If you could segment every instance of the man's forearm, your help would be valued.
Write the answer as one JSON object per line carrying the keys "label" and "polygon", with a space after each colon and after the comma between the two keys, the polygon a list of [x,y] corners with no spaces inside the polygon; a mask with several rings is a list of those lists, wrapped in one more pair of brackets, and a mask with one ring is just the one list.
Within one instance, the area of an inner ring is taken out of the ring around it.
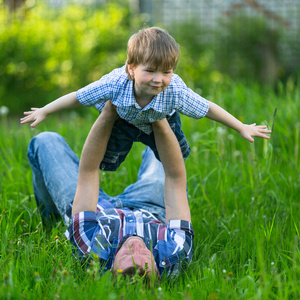
{"label": "man's forearm", "polygon": [[174,178],[179,178],[185,180],[185,168],[182,153],[177,139],[176,138],[167,121],[163,121],[152,123],[155,139],[156,146],[159,153],[160,158],[163,165],[166,176]]}
{"label": "man's forearm", "polygon": [[80,164],[81,170],[84,170],[86,172],[96,170],[98,170],[100,164],[103,159],[106,149],[107,145],[116,116],[116,114],[103,110],[94,124],[87,138],[83,148]]}
{"label": "man's forearm", "polygon": [[191,221],[190,211],[187,199],[186,186],[186,174],[184,162],[181,150],[177,139],[166,119],[153,123],[152,125],[154,133],[156,146],[165,172],[165,191],[164,198],[166,210],[166,222],[173,219]]}
{"label": "man's forearm", "polygon": [[112,103],[107,103],[102,112],[94,124],[88,136],[84,145],[79,166],[78,182],[75,196],[72,209],[72,216],[82,211],[96,211],[97,201],[98,203],[99,185],[99,166],[104,157],[111,131],[117,114],[115,110],[107,106]]}

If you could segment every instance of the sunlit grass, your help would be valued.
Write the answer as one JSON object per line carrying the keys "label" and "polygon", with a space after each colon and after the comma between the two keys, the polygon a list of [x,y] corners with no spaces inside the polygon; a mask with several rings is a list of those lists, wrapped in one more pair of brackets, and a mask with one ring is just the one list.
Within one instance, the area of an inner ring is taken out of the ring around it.
{"label": "sunlit grass", "polygon": [[[296,86],[287,91],[281,86],[276,93],[269,89],[247,88],[242,85],[233,85],[212,88],[210,98],[247,123],[263,123],[271,127],[274,121],[273,112],[277,108],[273,134],[268,141],[256,139],[254,144],[245,141],[234,131],[205,119],[198,121],[182,117],[183,129],[193,151],[186,162],[193,227],[195,231],[194,260],[186,273],[173,283],[163,280],[158,287],[146,288],[139,281],[135,285],[121,281],[113,282],[109,273],[100,279],[96,264],[83,269],[72,257],[70,246],[63,236],[64,226],[59,224],[49,232],[44,231],[36,208],[31,181],[31,170],[25,154],[31,138],[39,132],[49,130],[62,134],[75,153],[79,156],[86,136],[97,114],[91,112],[80,116],[76,112],[51,117],[34,131],[27,126],[20,126],[17,119],[1,119],[0,126],[0,281],[0,298],[23,298],[32,299],[73,298],[144,299],[299,299],[300,261],[299,244],[300,216],[299,128],[300,92]],[[127,159],[116,173],[105,172],[102,187],[110,194],[120,194],[126,186],[135,181],[143,146],[136,143]]]}

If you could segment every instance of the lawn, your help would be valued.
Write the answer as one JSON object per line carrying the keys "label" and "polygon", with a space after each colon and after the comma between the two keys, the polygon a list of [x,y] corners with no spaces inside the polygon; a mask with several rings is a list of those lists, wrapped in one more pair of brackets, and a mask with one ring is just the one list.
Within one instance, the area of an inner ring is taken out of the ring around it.
{"label": "lawn", "polygon": [[[50,117],[34,131],[27,125],[19,125],[17,117],[1,116],[0,125],[0,273],[0,299],[7,299],[123,299],[295,299],[300,299],[300,264],[299,241],[300,189],[299,134],[300,90],[290,81],[286,86],[280,85],[274,90],[254,85],[250,87],[231,83],[211,87],[210,94],[204,96],[222,106],[245,123],[267,124],[273,131],[270,140],[257,140],[252,144],[243,139],[234,131],[207,119],[197,120],[182,117],[183,129],[193,151],[186,162],[193,227],[195,231],[194,250],[194,259],[188,270],[174,282],[163,281],[156,287],[145,287],[139,280],[134,284],[120,280],[113,282],[109,273],[100,278],[96,262],[85,270],[74,260],[68,243],[64,238],[64,227],[61,222],[49,232],[43,230],[33,194],[31,170],[25,154],[31,137],[42,131],[55,131],[61,134],[79,157],[86,136],[97,115],[92,109],[80,108],[71,112]],[[109,194],[117,194],[135,180],[143,148],[142,144],[135,144],[127,159],[116,173],[105,172],[102,188]]]}

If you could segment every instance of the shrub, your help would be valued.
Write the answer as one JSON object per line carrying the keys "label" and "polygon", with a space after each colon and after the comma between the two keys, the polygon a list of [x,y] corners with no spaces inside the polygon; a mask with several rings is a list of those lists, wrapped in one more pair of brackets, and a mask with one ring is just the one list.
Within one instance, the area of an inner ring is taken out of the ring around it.
{"label": "shrub", "polygon": [[1,78],[0,99],[0,105],[7,105],[12,113],[19,112],[24,109],[28,110],[31,106],[39,107],[64,94],[77,89],[97,79],[114,68],[124,64],[126,57],[126,46],[129,33],[129,13],[126,7],[107,4],[104,8],[93,10],[84,6],[66,6],[58,10],[40,5],[28,11],[25,18],[14,18],[6,12],[4,7],[0,7],[0,23],[5,25],[0,26],[0,74]]}

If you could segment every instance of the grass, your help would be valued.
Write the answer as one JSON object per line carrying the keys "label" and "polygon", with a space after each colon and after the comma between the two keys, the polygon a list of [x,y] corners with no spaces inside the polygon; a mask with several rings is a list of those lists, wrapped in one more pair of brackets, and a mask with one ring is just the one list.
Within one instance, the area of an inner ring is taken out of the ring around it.
{"label": "grass", "polygon": [[[299,129],[300,89],[290,83],[288,86],[278,86],[277,91],[256,86],[248,88],[240,84],[214,86],[207,97],[225,108],[246,123],[264,123],[274,128],[270,141],[256,139],[254,144],[245,141],[235,132],[220,125],[205,119],[199,121],[182,117],[183,129],[192,148],[192,153],[186,162],[193,227],[195,231],[194,258],[189,270],[174,282],[162,281],[158,287],[146,288],[139,282],[133,283],[121,281],[113,282],[109,273],[99,278],[97,262],[86,270],[73,260],[69,245],[63,236],[64,226],[60,223],[49,232],[43,230],[36,206],[31,183],[31,170],[26,157],[26,150],[31,137],[44,130],[56,131],[63,135],[78,157],[86,136],[96,116],[92,111],[81,116],[76,112],[51,117],[34,131],[27,126],[19,126],[17,119],[1,117],[0,126],[0,242],[0,299],[97,299],[101,297],[108,299],[299,299],[300,261],[299,245],[300,215]],[[137,143],[117,173],[104,173],[103,189],[111,194],[118,194],[130,183],[135,180],[143,146]],[[273,113],[276,107],[278,111],[274,122]]]}

